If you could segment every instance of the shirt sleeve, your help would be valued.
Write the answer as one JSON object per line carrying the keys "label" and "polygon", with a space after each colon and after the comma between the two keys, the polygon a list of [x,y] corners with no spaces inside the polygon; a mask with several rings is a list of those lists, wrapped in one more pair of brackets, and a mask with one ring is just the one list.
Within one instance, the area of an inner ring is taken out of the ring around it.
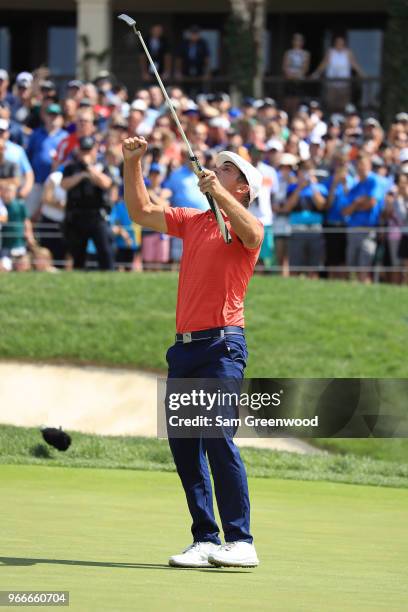
{"label": "shirt sleeve", "polygon": [[21,147],[19,158],[19,167],[20,171],[23,176],[27,174],[29,172],[33,172],[32,167],[27,155],[24,149]]}
{"label": "shirt sleeve", "polygon": [[164,210],[164,212],[167,228],[167,233],[168,235],[180,238],[184,238],[186,227],[190,219],[197,214],[199,214],[203,211],[182,207],[171,207]]}

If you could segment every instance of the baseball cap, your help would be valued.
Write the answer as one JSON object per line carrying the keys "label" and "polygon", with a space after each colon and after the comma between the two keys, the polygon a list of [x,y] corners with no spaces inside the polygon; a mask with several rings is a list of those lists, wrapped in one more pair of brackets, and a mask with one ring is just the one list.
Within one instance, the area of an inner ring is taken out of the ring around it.
{"label": "baseball cap", "polygon": [[62,114],[62,110],[60,105],[55,103],[51,103],[53,104],[48,105],[46,109],[46,113],[48,114],[52,114],[57,115]]}
{"label": "baseball cap", "polygon": [[219,102],[223,101],[226,102],[230,102],[230,95],[224,92],[216,92],[214,95],[214,102]]}
{"label": "baseball cap", "polygon": [[79,89],[81,88],[83,84],[81,80],[75,79],[71,80],[70,80],[67,85],[68,88],[74,88]]}
{"label": "baseball cap", "polygon": [[395,122],[408,122],[408,113],[404,112],[399,112],[401,113],[396,114],[395,118]]}
{"label": "baseball cap", "polygon": [[183,114],[199,114],[199,106],[192,100],[188,100],[187,104],[183,111]]}
{"label": "baseball cap", "polygon": [[302,104],[298,107],[297,112],[298,113],[307,113],[309,112],[309,108],[306,104]]}
{"label": "baseball cap", "polygon": [[294,166],[298,163],[298,158],[294,155],[289,153],[283,153],[280,159],[279,165],[284,166]]}
{"label": "baseball cap", "polygon": [[8,72],[4,69],[0,69],[0,80],[8,80],[9,78]]}
{"label": "baseball cap", "polygon": [[102,80],[110,80],[111,76],[108,70],[102,70],[100,71],[99,71],[94,80],[94,83],[96,83]]}
{"label": "baseball cap", "polygon": [[254,107],[255,99],[252,97],[245,97],[242,103],[242,106],[247,107]]}
{"label": "baseball cap", "polygon": [[383,167],[386,165],[383,159],[378,155],[374,155],[372,158],[372,163],[373,167],[377,167],[378,168]]}
{"label": "baseball cap", "polygon": [[88,98],[82,98],[79,103],[79,106],[82,107],[92,107],[92,103],[90,99]]}
{"label": "baseball cap", "polygon": [[380,127],[380,124],[378,120],[373,117],[370,117],[363,121],[363,126],[376,127]]}
{"label": "baseball cap", "polygon": [[40,85],[40,89],[45,90],[56,90],[56,86],[55,83],[50,80],[43,80]]}
{"label": "baseball cap", "polygon": [[276,150],[274,151],[282,152],[284,147],[283,148],[283,144],[279,139],[275,138],[271,138],[266,142],[265,147],[267,151]]}
{"label": "baseball cap", "polygon": [[163,174],[164,171],[163,166],[156,162],[153,162],[150,167],[149,172],[150,173],[156,173]]}
{"label": "baseball cap", "polygon": [[130,107],[131,110],[137,110],[142,112],[146,112],[147,111],[147,107],[146,103],[142,100],[141,99],[137,99],[133,101]]}
{"label": "baseball cap", "polygon": [[316,134],[310,138],[310,144],[317,145],[321,145],[323,141],[322,142],[322,138],[318,135]]}
{"label": "baseball cap", "polygon": [[262,108],[277,108],[277,104],[276,100],[270,97],[267,97],[263,99],[263,103],[261,107]]}
{"label": "baseball cap", "polygon": [[216,157],[215,161],[216,167],[220,167],[224,162],[230,162],[236,166],[244,175],[248,183],[249,187],[250,203],[258,196],[263,180],[261,173],[251,164],[238,154],[228,151],[221,151]]}
{"label": "baseball cap", "polygon": [[0,131],[7,131],[9,128],[9,121],[3,118],[1,118],[0,121]]}
{"label": "baseball cap", "polygon": [[128,125],[127,122],[123,116],[119,116],[114,122],[111,127],[115,129],[127,129]]}
{"label": "baseball cap", "polygon": [[400,151],[400,157],[399,157],[401,165],[402,164],[408,162],[408,148],[405,148]]}
{"label": "baseball cap", "polygon": [[222,129],[227,130],[231,127],[231,124],[229,120],[224,117],[218,116],[219,117],[215,117],[210,120],[208,126],[218,128]]}
{"label": "baseball cap", "polygon": [[349,116],[358,114],[357,109],[355,105],[351,103],[350,103],[346,105],[344,109],[344,113]]}
{"label": "baseball cap", "polygon": [[19,73],[16,78],[16,82],[18,86],[23,87],[28,87],[32,84],[33,80],[33,77],[31,73],[25,71]]}
{"label": "baseball cap", "polygon": [[84,136],[79,139],[79,147],[81,150],[86,151],[90,150],[95,146],[96,142],[94,138],[90,136]]}

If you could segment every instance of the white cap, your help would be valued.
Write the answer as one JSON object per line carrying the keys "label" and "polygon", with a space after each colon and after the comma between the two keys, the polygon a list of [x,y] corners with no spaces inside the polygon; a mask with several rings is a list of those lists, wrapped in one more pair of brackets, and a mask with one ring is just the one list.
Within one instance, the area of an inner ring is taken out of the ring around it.
{"label": "white cap", "polygon": [[282,141],[277,138],[271,138],[266,142],[265,146],[267,151],[276,150],[274,151],[282,152],[284,147]]}
{"label": "white cap", "polygon": [[283,153],[280,159],[279,165],[284,166],[294,166],[298,163],[298,159],[295,155],[288,153]]}
{"label": "white cap", "polygon": [[9,122],[7,119],[1,118],[0,119],[0,130],[3,131],[7,131],[9,128]]}
{"label": "white cap", "polygon": [[211,119],[210,120],[208,124],[211,127],[220,128],[226,130],[228,130],[231,126],[231,124],[229,120],[224,117],[220,116],[218,116]]}
{"label": "white cap", "polygon": [[133,110],[137,110],[142,112],[146,112],[147,108],[147,105],[143,100],[139,99],[135,99],[131,104],[130,109]]}
{"label": "white cap", "polygon": [[31,85],[33,81],[33,77],[31,73],[25,71],[19,73],[16,78],[16,83],[19,85],[27,85],[25,86]]}
{"label": "white cap", "polygon": [[408,162],[408,147],[404,148],[400,151],[400,163],[403,163]]}
{"label": "white cap", "polygon": [[249,186],[250,203],[258,196],[263,180],[261,173],[250,163],[238,154],[228,151],[221,151],[216,157],[215,163],[218,168],[225,162],[230,162],[237,166],[246,178]]}
{"label": "white cap", "polygon": [[9,76],[7,71],[4,69],[0,69],[0,79],[3,80],[9,80]]}

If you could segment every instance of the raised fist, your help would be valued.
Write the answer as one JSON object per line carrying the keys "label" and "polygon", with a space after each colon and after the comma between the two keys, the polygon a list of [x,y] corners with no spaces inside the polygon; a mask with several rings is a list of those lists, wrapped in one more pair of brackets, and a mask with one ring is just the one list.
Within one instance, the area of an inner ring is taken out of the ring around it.
{"label": "raised fist", "polygon": [[124,160],[135,159],[140,159],[145,153],[147,149],[148,144],[144,137],[132,137],[124,140],[122,144],[122,149]]}

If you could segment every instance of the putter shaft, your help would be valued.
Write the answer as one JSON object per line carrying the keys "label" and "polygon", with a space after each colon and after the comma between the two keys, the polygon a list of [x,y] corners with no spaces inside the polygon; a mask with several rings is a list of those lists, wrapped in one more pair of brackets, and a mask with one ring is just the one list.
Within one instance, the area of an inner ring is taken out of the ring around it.
{"label": "putter shaft", "polygon": [[[195,174],[201,178],[203,170],[198,160],[193,151],[184,131],[177,114],[170,99],[152,58],[141,33],[136,27],[136,21],[132,18],[125,14],[121,14],[117,18],[123,21],[133,29],[141,44],[156,78],[165,99],[182,138],[186,146]],[[232,242],[231,236],[219,209],[218,205],[210,194],[205,194],[211,209],[216,219],[225,242],[228,244]]]}

